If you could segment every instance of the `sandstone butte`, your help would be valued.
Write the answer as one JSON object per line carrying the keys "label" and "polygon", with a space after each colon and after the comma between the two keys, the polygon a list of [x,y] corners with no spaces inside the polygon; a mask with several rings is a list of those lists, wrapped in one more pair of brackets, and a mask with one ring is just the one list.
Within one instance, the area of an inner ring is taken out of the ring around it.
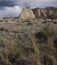
{"label": "sandstone butte", "polygon": [[25,7],[19,17],[20,19],[24,19],[24,20],[28,19],[32,19],[36,17],[35,16],[33,12],[30,8],[27,7],[26,9]]}
{"label": "sandstone butte", "polygon": [[47,19],[53,19],[53,18],[57,19],[57,8],[48,7],[46,8],[36,8],[32,9],[28,7],[26,7],[26,9],[25,7],[19,16],[19,19],[25,20],[29,19],[33,19],[37,18],[38,20],[38,18]]}

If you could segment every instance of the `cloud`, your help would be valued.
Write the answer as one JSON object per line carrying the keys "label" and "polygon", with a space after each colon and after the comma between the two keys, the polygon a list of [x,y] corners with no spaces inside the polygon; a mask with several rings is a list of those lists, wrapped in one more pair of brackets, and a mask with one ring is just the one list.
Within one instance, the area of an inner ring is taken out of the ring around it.
{"label": "cloud", "polygon": [[0,7],[3,6],[1,7],[10,6],[14,6],[14,5],[13,1],[9,0],[0,0]]}
{"label": "cloud", "polygon": [[56,6],[57,8],[57,5],[54,4],[57,3],[57,0],[0,0],[0,6],[15,6],[15,5],[23,7],[29,6],[34,7],[38,7],[36,6],[41,7],[52,6]]}
{"label": "cloud", "polygon": [[24,7],[28,6],[35,7],[43,7],[52,6],[57,7],[57,5],[54,4],[57,3],[57,0],[12,0],[13,3],[20,6]]}
{"label": "cloud", "polygon": [[21,12],[22,10],[23,9],[18,6],[13,6],[15,7],[4,7],[4,8],[0,10],[0,18],[5,17],[11,17],[18,16]]}

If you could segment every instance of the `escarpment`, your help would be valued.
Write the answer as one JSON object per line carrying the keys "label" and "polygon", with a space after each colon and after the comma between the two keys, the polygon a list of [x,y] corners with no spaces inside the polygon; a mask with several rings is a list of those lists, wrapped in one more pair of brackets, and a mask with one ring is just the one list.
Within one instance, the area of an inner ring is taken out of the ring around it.
{"label": "escarpment", "polygon": [[57,8],[48,7],[46,8],[36,8],[31,10],[34,12],[36,18],[40,18],[45,19],[43,18],[50,19],[55,19],[53,18],[57,19]]}
{"label": "escarpment", "polygon": [[57,19],[57,8],[48,7],[46,8],[36,8],[32,9],[28,8],[24,8],[21,14],[20,13],[19,19],[24,19],[22,20],[31,19],[36,19],[34,18],[39,19]]}

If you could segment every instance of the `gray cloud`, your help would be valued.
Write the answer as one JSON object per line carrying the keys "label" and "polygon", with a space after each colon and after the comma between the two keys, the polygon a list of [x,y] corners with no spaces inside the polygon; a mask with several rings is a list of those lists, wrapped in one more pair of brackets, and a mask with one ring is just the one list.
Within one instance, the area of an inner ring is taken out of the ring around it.
{"label": "gray cloud", "polygon": [[43,7],[52,6],[57,7],[57,5],[55,5],[57,2],[57,0],[12,0],[13,3],[20,6],[24,7],[28,6],[35,7]]}
{"label": "gray cloud", "polygon": [[4,8],[0,10],[0,18],[7,17],[15,17],[19,15],[21,13],[22,9],[18,6],[13,6],[15,7],[4,7]]}
{"label": "gray cloud", "polygon": [[56,6],[57,8],[57,5],[55,5],[57,2],[57,0],[0,0],[0,6],[15,6],[15,5],[23,7],[29,6],[32,7],[41,7],[52,6]]}

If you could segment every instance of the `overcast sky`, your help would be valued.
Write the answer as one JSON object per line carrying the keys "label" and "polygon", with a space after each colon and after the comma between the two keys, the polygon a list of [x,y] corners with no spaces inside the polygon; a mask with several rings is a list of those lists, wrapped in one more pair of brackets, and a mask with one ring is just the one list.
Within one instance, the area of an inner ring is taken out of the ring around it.
{"label": "overcast sky", "polygon": [[39,8],[46,7],[57,7],[57,0],[0,0],[0,18],[3,17],[11,17],[18,16],[21,12],[23,7],[41,7]]}

